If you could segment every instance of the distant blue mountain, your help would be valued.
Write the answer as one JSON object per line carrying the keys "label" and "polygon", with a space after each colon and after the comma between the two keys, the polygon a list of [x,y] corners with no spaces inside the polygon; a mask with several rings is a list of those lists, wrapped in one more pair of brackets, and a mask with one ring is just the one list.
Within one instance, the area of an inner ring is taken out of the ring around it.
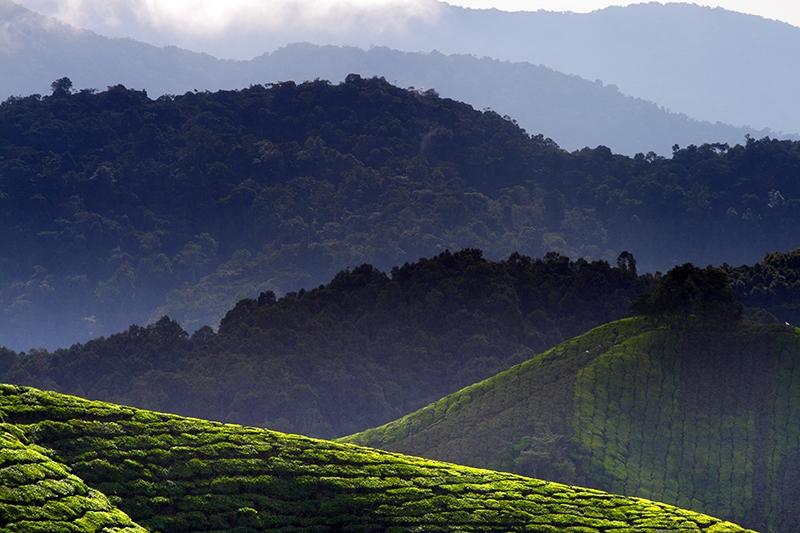
{"label": "distant blue mountain", "polygon": [[788,132],[800,132],[800,107],[796,104],[800,90],[800,69],[796,68],[796,58],[800,56],[800,28],[785,23],[716,8],[701,7],[693,4],[662,4],[653,2],[623,7],[613,7],[587,14],[558,13],[541,11],[512,13],[495,10],[473,10],[448,6],[434,24],[418,22],[400,37],[384,42],[390,47],[409,50],[438,50],[444,53],[472,53],[510,60],[540,63],[560,71],[616,84],[623,93],[647,99],[702,120],[721,121],[732,124],[771,128]]}

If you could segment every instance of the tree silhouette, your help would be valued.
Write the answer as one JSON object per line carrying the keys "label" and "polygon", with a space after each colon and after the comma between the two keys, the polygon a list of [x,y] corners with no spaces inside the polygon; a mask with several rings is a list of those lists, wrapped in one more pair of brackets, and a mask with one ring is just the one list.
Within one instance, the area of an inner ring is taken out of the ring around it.
{"label": "tree silhouette", "polygon": [[654,290],[640,297],[634,302],[632,309],[635,313],[683,321],[691,317],[699,318],[705,322],[729,323],[741,318],[742,308],[737,299],[736,295],[730,286],[728,274],[724,271],[713,267],[702,269],[688,263],[672,270],[660,280]]}
{"label": "tree silhouette", "polygon": [[70,95],[72,91],[73,85],[72,81],[67,77],[63,77],[56,80],[51,84],[52,96],[57,97],[61,97]]}

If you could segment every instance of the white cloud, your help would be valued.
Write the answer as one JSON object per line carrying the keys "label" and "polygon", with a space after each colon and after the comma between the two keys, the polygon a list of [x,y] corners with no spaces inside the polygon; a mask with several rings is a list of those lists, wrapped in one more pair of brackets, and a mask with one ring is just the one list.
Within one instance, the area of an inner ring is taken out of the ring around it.
{"label": "white cloud", "polygon": [[12,50],[13,49],[14,41],[11,34],[9,21],[4,23],[0,23],[0,52]]}
{"label": "white cloud", "polygon": [[342,33],[360,27],[376,32],[401,27],[408,19],[434,16],[439,6],[432,0],[22,0],[23,4],[44,14],[52,15],[73,25],[118,35],[131,25],[148,27],[155,30],[194,35],[221,34],[232,28],[241,31],[261,30],[265,31],[291,28],[335,30]]}
{"label": "white cloud", "polygon": [[[175,45],[192,50],[208,52],[219,57],[248,59],[289,43],[305,41],[320,44],[346,44],[367,47],[376,43],[403,48],[403,31],[414,21],[435,22],[443,5],[435,0],[15,0],[23,5],[43,14],[53,16],[72,25],[114,37],[129,37],[156,45]],[[543,9],[587,11],[612,5],[624,5],[644,0],[449,0],[452,4],[531,10]],[[694,0],[703,5],[716,5],[800,24],[800,1],[774,0]],[[8,36],[4,36],[0,27],[0,47],[9,45]]]}

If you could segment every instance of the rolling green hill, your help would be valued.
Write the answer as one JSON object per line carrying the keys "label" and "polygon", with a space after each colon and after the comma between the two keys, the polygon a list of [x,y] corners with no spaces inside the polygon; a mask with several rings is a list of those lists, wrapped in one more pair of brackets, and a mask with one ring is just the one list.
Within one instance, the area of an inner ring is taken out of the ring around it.
{"label": "rolling green hill", "polygon": [[[475,469],[264,430],[178,417],[14,386],[0,386],[0,410],[9,430],[3,441],[5,462],[35,463],[66,478],[64,466],[51,466],[44,453],[68,466],[89,485],[105,494],[130,516],[150,531],[265,531],[573,531],[577,532],[634,531],[743,531],[735,525],[692,512],[657,503],[506,474]],[[42,498],[24,480],[4,488],[0,502],[0,527],[8,527],[17,500]],[[3,465],[0,474],[11,479],[21,467]],[[107,500],[93,492],[98,509],[108,509]],[[135,527],[117,513],[117,524]],[[23,439],[37,446],[26,449]],[[101,530],[100,517],[96,527],[84,530]]]}
{"label": "rolling green hill", "polygon": [[456,393],[399,420],[345,439],[351,442],[477,466],[504,470],[651,498],[717,515],[766,531],[798,532],[800,477],[800,334],[791,328],[776,325],[732,324],[723,329],[696,328],[687,324],[668,326],[646,318],[632,318],[603,326],[563,344],[491,378]]}

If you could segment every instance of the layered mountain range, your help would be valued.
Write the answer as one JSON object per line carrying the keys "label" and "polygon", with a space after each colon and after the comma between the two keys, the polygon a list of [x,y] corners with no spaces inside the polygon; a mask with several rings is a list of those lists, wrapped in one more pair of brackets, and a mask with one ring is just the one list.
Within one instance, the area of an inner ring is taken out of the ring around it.
{"label": "layered mountain range", "polygon": [[0,104],[0,234],[5,245],[0,253],[0,344],[20,349],[63,346],[169,315],[191,330],[216,323],[237,300],[270,290],[279,294],[324,283],[343,268],[368,262],[383,269],[448,249],[481,248],[493,259],[516,252],[539,256],[553,250],[570,256],[612,260],[625,250],[634,253],[642,270],[665,269],[682,262],[742,264],[755,261],[767,251],[793,249],[796,237],[800,143],[751,138],[743,145],[711,144],[676,150],[672,157],[616,155],[606,147],[569,153],[542,135],[532,136],[507,119],[431,93],[400,89],[383,80],[352,76],[337,85],[322,81],[150,99],[145,93],[115,86],[103,92],[71,91],[68,79],[58,82],[52,96],[16,98]]}
{"label": "layered mountain range", "polygon": [[[602,145],[627,155],[652,152],[668,156],[674,144],[682,146],[711,142],[742,143],[747,135],[757,137],[781,135],[766,128],[734,127],[722,123],[721,115],[701,122],[679,112],[688,108],[677,106],[663,107],[664,100],[649,101],[626,95],[639,95],[636,91],[623,94],[614,84],[614,76],[581,77],[562,74],[537,62],[492,60],[484,55],[446,55],[423,48],[421,52],[402,52],[384,47],[364,49],[351,47],[317,46],[306,44],[286,46],[267,54],[262,49],[253,60],[221,60],[208,55],[172,47],[160,48],[129,39],[112,39],[47,18],[5,0],[0,3],[0,21],[4,29],[0,43],[0,67],[6,74],[0,82],[0,97],[49,92],[51,81],[67,75],[77,88],[103,89],[118,84],[147,91],[153,97],[196,90],[235,89],[258,83],[323,79],[339,82],[352,72],[364,76],[381,76],[399,86],[436,91],[443,96],[466,102],[477,108],[489,108],[514,119],[529,132],[548,136],[569,150]],[[786,132],[799,132],[799,127],[784,128]]]}

